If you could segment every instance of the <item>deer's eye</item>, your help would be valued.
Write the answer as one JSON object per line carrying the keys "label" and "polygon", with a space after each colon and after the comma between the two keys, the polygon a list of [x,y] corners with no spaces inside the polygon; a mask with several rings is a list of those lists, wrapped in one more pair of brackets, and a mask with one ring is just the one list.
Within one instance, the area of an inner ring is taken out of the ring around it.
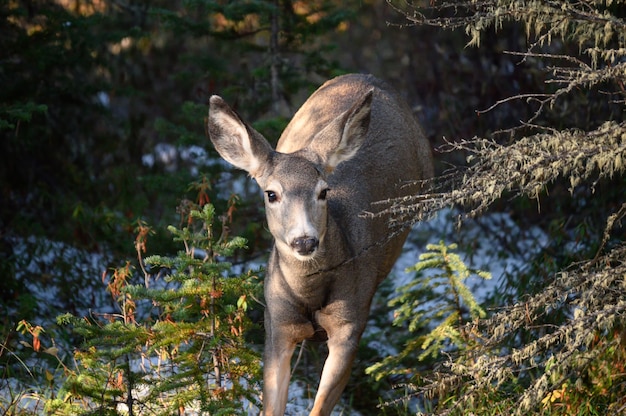
{"label": "deer's eye", "polygon": [[330,190],[327,188],[325,189],[323,189],[319,194],[318,199],[321,200],[326,200],[327,196],[327,192]]}
{"label": "deer's eye", "polygon": [[264,192],[267,194],[267,198],[269,203],[273,203],[278,201],[278,197],[276,193],[276,192],[269,190]]}

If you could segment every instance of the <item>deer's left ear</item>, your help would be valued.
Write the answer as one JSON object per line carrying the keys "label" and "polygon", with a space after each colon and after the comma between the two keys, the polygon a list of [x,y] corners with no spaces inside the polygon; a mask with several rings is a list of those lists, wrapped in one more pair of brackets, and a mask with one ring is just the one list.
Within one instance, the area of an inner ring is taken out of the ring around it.
{"label": "deer's left ear", "polygon": [[210,106],[207,124],[207,131],[211,141],[220,155],[227,161],[236,167],[246,171],[254,178],[261,176],[273,151],[271,146],[263,136],[245,123],[226,103],[221,97],[215,95],[210,98]]}
{"label": "deer's left ear", "polygon": [[316,135],[316,139],[312,141],[310,149],[311,150],[321,156],[323,164],[327,172],[331,172],[341,163],[353,157],[358,151],[363,143],[368,130],[371,116],[371,108],[374,90],[372,89],[365,94],[348,110],[338,116],[322,130]]}

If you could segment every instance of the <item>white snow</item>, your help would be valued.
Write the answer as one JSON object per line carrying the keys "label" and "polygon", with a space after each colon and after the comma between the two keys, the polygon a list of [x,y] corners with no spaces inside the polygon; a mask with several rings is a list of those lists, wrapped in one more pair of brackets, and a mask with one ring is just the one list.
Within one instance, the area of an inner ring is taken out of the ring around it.
{"label": "white snow", "polygon": [[[491,272],[493,276],[492,280],[475,279],[468,282],[478,300],[484,302],[502,282],[505,274],[524,267],[530,257],[538,252],[548,242],[548,237],[538,229],[533,228],[526,230],[519,229],[507,213],[488,214],[478,222],[467,222],[460,233],[454,226],[457,212],[449,210],[440,212],[434,219],[419,225],[411,232],[403,254],[391,272],[392,287],[397,288],[407,283],[415,275],[404,271],[415,264],[428,243],[459,243],[459,253],[470,266]],[[86,280],[85,292],[80,295],[92,299],[94,308],[107,304],[110,297],[101,281],[96,284],[109,260],[105,254],[84,252],[62,243],[34,237],[26,239],[13,238],[12,242],[14,253],[23,262],[17,265],[17,277],[22,278],[32,274],[40,276],[50,274],[49,282],[60,282],[59,276],[72,275]],[[307,415],[313,404],[317,380],[312,380],[311,384],[295,379],[290,383],[287,415]],[[63,288],[40,284],[45,279],[34,279],[25,282],[37,298],[44,317],[53,321],[60,305],[59,298]],[[365,339],[369,339],[369,346],[384,354],[394,354],[398,350],[382,336],[391,324],[391,315],[387,324],[377,322],[385,327],[370,325],[366,330]],[[223,180],[231,180],[232,187],[228,192],[258,193],[258,187],[251,180],[232,180],[232,175],[224,173]],[[332,415],[358,415],[358,413],[346,405],[340,404]],[[185,158],[201,161],[205,160],[206,155],[197,149],[190,149]],[[253,403],[247,403],[249,415],[257,414],[259,410]],[[72,264],[70,270],[58,269],[60,264]],[[464,247],[471,247],[471,252],[460,251]],[[32,249],[38,247],[39,251],[32,255]],[[90,310],[80,310],[79,313],[88,314]],[[501,246],[507,245],[506,256]]]}

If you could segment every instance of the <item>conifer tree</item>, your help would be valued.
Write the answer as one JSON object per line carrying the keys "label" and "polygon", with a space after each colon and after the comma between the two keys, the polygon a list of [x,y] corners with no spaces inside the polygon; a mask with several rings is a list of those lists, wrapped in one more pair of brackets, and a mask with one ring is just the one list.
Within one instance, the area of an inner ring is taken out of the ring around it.
{"label": "conifer tree", "polygon": [[[169,227],[175,241],[185,247],[175,257],[149,256],[139,264],[144,280],[144,284],[131,284],[131,280],[137,277],[130,262],[112,272],[107,287],[119,306],[119,313],[78,317],[67,314],[58,318],[60,325],[71,325],[74,332],[83,338],[82,346],[74,353],[74,365],[65,367],[66,379],[57,397],[47,403],[47,412],[60,415],[117,414],[138,415],[144,414],[181,415],[189,411],[205,415],[238,414],[244,413],[244,406],[256,405],[261,357],[244,339],[252,325],[247,314],[256,294],[257,278],[249,272],[232,275],[232,265],[222,260],[246,245],[242,238],[228,236],[227,217],[222,217],[221,235],[215,235],[217,217],[212,204],[206,204],[201,208],[187,205],[183,212],[185,221],[181,228]],[[138,257],[142,260],[150,230],[146,224],[140,223],[136,243]]]}
{"label": "conifer tree", "polygon": [[[623,189],[626,157],[626,124],[623,117],[626,92],[624,88],[626,37],[623,2],[576,1],[522,2],[515,0],[472,2],[462,1],[434,2],[423,8],[403,3],[394,3],[411,22],[450,29],[463,28],[469,36],[469,46],[480,46],[481,38],[491,31],[502,31],[509,25],[522,24],[530,44],[527,51],[510,53],[516,58],[536,64],[545,71],[545,90],[504,97],[486,111],[513,104],[534,106],[534,114],[517,127],[502,128],[491,137],[449,140],[446,150],[468,154],[468,165],[439,179],[428,194],[405,199],[394,211],[399,221],[414,222],[443,207],[454,206],[464,210],[465,218],[481,215],[503,197],[548,198],[544,191],[563,185],[578,203],[597,207],[594,215],[604,215],[604,226],[588,234],[587,248],[577,262],[550,261],[550,251],[540,253],[541,262],[531,270],[552,276],[538,288],[518,284],[512,304],[502,305],[488,318],[475,321],[468,330],[480,337],[478,348],[456,353],[414,387],[415,394],[429,398],[436,414],[559,414],[623,414],[626,409],[624,366],[626,362],[623,331],[626,326],[625,244],[619,230],[626,213],[624,192],[608,193],[612,199],[594,192],[604,181]],[[582,106],[589,115],[584,121],[574,117]],[[555,272],[549,267],[556,263],[562,268]]]}
{"label": "conifer tree", "polygon": [[420,255],[419,262],[406,270],[415,272],[415,278],[396,290],[397,295],[389,302],[389,306],[395,309],[393,325],[406,328],[411,335],[404,345],[403,349],[399,354],[387,357],[382,361],[368,368],[367,372],[374,375],[376,379],[397,375],[406,375],[406,380],[411,380],[415,371],[410,364],[426,360],[430,357],[437,358],[444,351],[449,352],[470,349],[474,341],[466,331],[466,324],[485,317],[486,313],[478,303],[466,284],[466,280],[473,275],[486,279],[492,278],[489,273],[468,268],[459,255],[453,251],[457,249],[456,243],[448,245],[441,243],[427,245],[427,252]]}

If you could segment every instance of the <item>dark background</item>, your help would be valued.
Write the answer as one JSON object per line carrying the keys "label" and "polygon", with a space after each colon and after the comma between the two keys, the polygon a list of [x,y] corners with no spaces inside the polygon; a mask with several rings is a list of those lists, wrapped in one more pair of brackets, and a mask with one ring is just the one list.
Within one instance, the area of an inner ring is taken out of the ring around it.
{"label": "dark background", "polygon": [[[75,252],[86,258],[95,253],[111,267],[133,256],[136,221],[143,220],[155,227],[149,250],[163,254],[176,251],[164,226],[180,222],[175,208],[183,201],[207,197],[221,211],[234,191],[220,173],[225,169],[203,132],[209,96],[218,93],[274,144],[292,114],[323,81],[346,72],[370,72],[394,85],[409,102],[434,148],[438,174],[465,163],[465,154],[437,152],[444,139],[455,141],[508,129],[531,117],[537,107],[520,99],[479,114],[497,101],[514,95],[548,91],[546,62],[505,53],[526,51],[529,46],[525,30],[516,24],[485,32],[479,48],[466,46],[469,40],[462,30],[453,31],[427,26],[411,26],[404,16],[382,1],[116,1],[32,1],[6,1],[0,4],[0,311],[0,342],[11,346],[15,323],[24,318],[36,322],[66,311],[78,313],[99,303],[85,288],[101,286],[101,275],[76,264]],[[505,198],[491,209],[509,213],[521,227],[540,226],[551,238],[547,248],[556,269],[593,253],[601,236],[605,214],[613,211],[623,192],[623,178],[599,182],[593,191],[582,189],[572,199],[567,184],[558,184],[538,201]],[[555,128],[593,129],[605,120],[622,119],[621,108],[607,102],[601,91],[574,91],[537,121]],[[264,256],[270,243],[256,190],[242,193],[234,216],[233,231],[249,239],[248,250],[238,254],[237,262]],[[545,271],[513,278],[510,284],[531,291],[549,277]],[[54,305],[41,305],[38,295],[49,287],[59,291]],[[551,52],[578,54],[578,45],[555,44]],[[67,255],[47,259],[46,254],[53,244],[62,244]],[[570,241],[587,241],[579,251],[563,250]],[[190,149],[204,149],[207,157],[198,159],[184,153]],[[492,136],[505,144],[516,139],[517,134]],[[154,163],[146,163],[146,155],[152,155]],[[495,235],[506,230],[484,230]]]}

